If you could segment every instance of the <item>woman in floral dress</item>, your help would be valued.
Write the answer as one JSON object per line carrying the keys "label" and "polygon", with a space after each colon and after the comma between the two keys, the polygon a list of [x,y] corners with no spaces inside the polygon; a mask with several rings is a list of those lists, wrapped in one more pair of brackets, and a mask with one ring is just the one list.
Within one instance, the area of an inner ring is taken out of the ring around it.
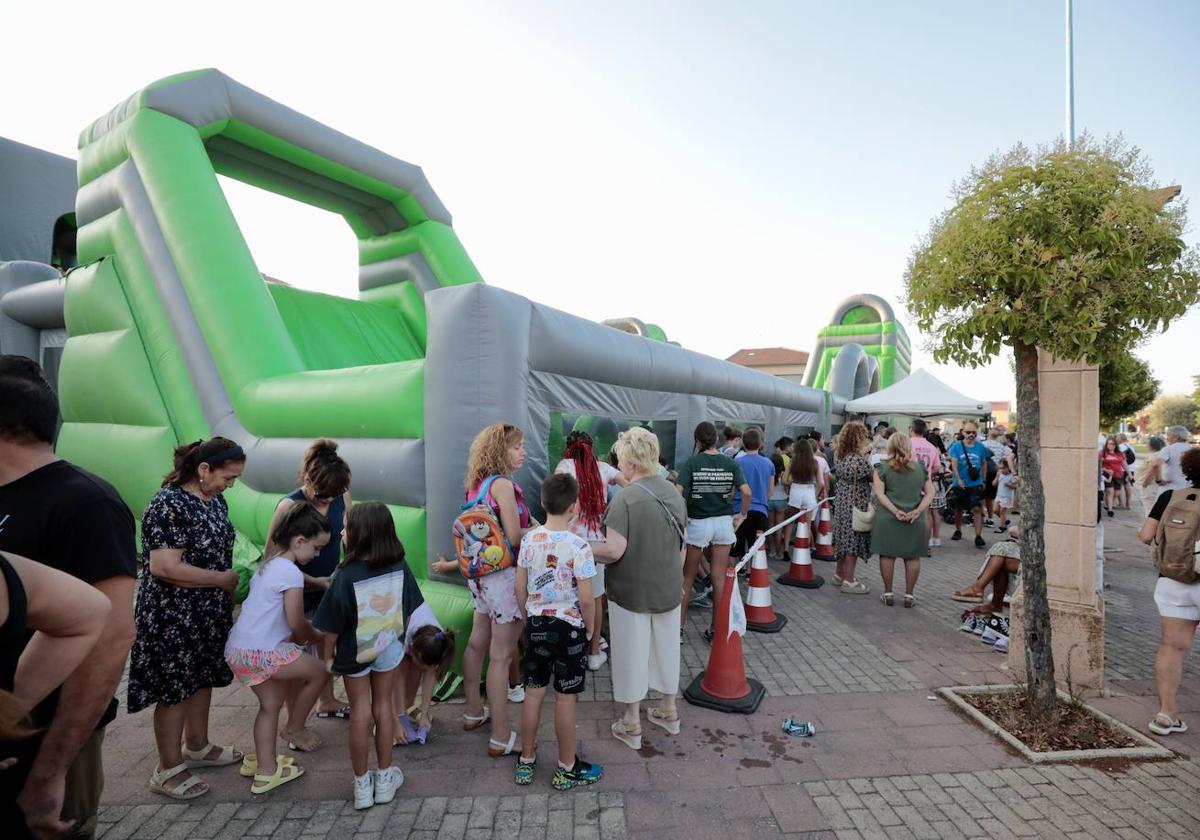
{"label": "woman in floral dress", "polygon": [[837,485],[834,509],[834,544],[837,557],[837,570],[831,582],[847,594],[865,594],[870,591],[865,583],[857,579],[855,572],[858,559],[871,557],[871,532],[856,532],[852,526],[852,508],[866,510],[871,503],[873,469],[870,462],[871,438],[865,426],[860,422],[852,421],[843,426],[837,438],[837,460],[836,469]]}
{"label": "woman in floral dress", "polygon": [[160,762],[150,780],[151,790],[175,799],[193,799],[208,792],[208,785],[190,772],[190,768],[222,766],[242,761],[243,755],[229,746],[212,746],[208,738],[208,719],[212,688],[230,685],[233,676],[224,658],[224,647],[232,625],[233,594],[239,579],[232,567],[234,532],[223,495],[245,468],[245,453],[234,441],[218,437],[177,448],[174,468],[143,514],[141,571],[135,615],[136,637],[131,653],[127,702],[131,714],[155,703],[154,729]]}

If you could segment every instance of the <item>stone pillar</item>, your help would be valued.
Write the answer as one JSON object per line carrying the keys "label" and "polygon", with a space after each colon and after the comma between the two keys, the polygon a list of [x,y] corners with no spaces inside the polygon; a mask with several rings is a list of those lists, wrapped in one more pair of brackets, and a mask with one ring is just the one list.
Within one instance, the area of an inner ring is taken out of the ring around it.
{"label": "stone pillar", "polygon": [[[1102,593],[1098,591],[1096,528],[1098,476],[1097,440],[1099,420],[1098,368],[1081,363],[1060,362],[1040,352],[1039,370],[1041,421],[1042,473],[1045,495],[1045,534],[1047,589],[1051,618],[1053,655],[1058,686],[1094,695],[1104,691],[1104,605]],[[1015,680],[1025,680],[1021,591],[1012,601],[1009,664]]]}

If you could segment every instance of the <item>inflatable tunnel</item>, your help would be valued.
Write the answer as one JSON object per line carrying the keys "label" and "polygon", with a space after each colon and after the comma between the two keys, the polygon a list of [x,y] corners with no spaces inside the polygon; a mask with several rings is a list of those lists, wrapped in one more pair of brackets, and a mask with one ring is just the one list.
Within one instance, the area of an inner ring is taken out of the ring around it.
{"label": "inflatable tunnel", "polygon": [[[693,424],[714,417],[762,426],[769,438],[831,426],[860,386],[843,378],[832,392],[801,386],[670,344],[653,324],[598,324],[484,284],[454,232],[450,216],[420,168],[347,137],[209,69],[166,78],[136,93],[83,131],[79,141],[77,212],[79,267],[55,283],[67,335],[58,379],[64,422],[58,446],[62,455],[110,479],[138,514],[157,489],[177,443],[219,433],[238,441],[249,453],[243,480],[226,494],[242,558],[256,557],[279,497],[293,488],[302,453],[314,436],[334,437],[352,468],[354,498],[388,503],[426,597],[444,624],[469,629],[471,602],[461,579],[429,580],[428,558],[451,549],[449,527],[459,504],[468,446],[481,427],[503,419],[524,428],[529,459],[517,479],[533,503],[567,423],[590,424],[608,436],[635,423],[655,430],[669,466],[689,454]],[[360,298],[346,299],[264,282],[221,190],[218,174],[342,215],[358,240]],[[849,344],[840,351],[847,364],[866,364],[867,351]]]}

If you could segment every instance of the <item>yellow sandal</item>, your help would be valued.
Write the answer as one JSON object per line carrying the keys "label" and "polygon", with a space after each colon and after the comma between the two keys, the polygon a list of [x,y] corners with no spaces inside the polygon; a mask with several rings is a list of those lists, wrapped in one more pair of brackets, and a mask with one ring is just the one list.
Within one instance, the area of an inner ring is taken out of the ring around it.
{"label": "yellow sandal", "polygon": [[251,793],[257,795],[266,793],[304,775],[304,769],[294,764],[286,764],[277,759],[277,767],[275,773],[268,775],[256,773],[251,788]]}
{"label": "yellow sandal", "polygon": [[[253,753],[249,753],[244,756],[239,772],[241,776],[250,778],[256,775],[258,770],[257,754]],[[276,757],[277,763],[288,764],[294,764],[294,758],[290,756],[281,755]]]}

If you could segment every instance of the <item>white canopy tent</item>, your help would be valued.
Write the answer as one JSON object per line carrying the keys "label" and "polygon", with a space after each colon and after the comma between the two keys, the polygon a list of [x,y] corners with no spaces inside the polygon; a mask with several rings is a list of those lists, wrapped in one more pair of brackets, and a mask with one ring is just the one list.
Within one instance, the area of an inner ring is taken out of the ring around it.
{"label": "white canopy tent", "polygon": [[843,410],[847,414],[884,415],[899,415],[924,418],[945,417],[981,417],[990,413],[991,407],[989,403],[967,397],[939,380],[924,369],[917,369],[903,379],[887,388],[846,403]]}

